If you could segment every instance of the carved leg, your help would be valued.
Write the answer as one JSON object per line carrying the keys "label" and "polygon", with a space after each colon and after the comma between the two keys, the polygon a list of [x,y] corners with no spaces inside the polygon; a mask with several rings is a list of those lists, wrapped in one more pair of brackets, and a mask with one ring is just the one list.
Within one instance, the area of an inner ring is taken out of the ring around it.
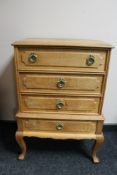
{"label": "carved leg", "polygon": [[96,140],[94,146],[93,147],[92,154],[92,158],[94,163],[99,163],[100,161],[96,154],[101,145],[103,144],[104,140],[104,136],[102,135],[98,135],[97,137],[96,135]]}
{"label": "carved leg", "polygon": [[18,157],[19,160],[24,160],[26,152],[26,145],[24,141],[22,132],[17,131],[16,134],[16,140],[21,149],[21,153]]}

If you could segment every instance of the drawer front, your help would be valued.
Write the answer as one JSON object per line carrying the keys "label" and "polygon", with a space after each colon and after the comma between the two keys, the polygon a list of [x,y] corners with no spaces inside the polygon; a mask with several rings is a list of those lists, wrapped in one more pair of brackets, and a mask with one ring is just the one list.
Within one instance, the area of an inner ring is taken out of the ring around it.
{"label": "drawer front", "polygon": [[96,131],[96,121],[64,121],[50,120],[46,120],[30,119],[24,119],[22,120],[23,124],[23,129],[27,131],[42,131],[59,132],[70,132],[87,133],[95,133]]}
{"label": "drawer front", "polygon": [[50,97],[43,96],[25,95],[21,95],[21,112],[41,112],[39,111],[48,112],[65,112],[82,113],[80,114],[85,113],[85,114],[88,113],[97,114],[98,112],[98,110],[100,98],[92,97],[62,97],[48,96]]}
{"label": "drawer front", "polygon": [[21,92],[34,91],[38,91],[45,90],[50,92],[54,90],[57,90],[56,93],[59,92],[65,92],[71,90],[72,94],[73,92],[80,93],[101,93],[101,88],[103,77],[101,76],[96,76],[82,75],[78,76],[64,75],[45,75],[33,73],[34,74],[26,73],[28,74],[22,73],[20,75],[20,90]]}
{"label": "drawer front", "polygon": [[56,70],[57,68],[62,70],[63,69],[64,71],[68,69],[68,70],[72,71],[72,68],[77,71],[80,70],[99,71],[103,71],[105,66],[106,52],[104,51],[92,51],[84,50],[78,51],[60,50],[54,50],[56,49],[50,50],[38,50],[31,49],[33,50],[20,50],[19,54],[18,65],[19,69],[32,69],[30,70],[37,69],[49,69]]}

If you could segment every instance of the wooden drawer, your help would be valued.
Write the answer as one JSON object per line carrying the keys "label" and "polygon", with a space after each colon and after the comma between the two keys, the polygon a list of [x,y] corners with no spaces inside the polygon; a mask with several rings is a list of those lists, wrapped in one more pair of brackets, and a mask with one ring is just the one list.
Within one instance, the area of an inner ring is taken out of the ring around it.
{"label": "wooden drawer", "polygon": [[20,73],[20,91],[23,92],[34,92],[38,91],[40,92],[44,90],[48,91],[46,92],[63,93],[101,93],[101,89],[103,77],[102,76],[94,75],[73,75],[75,76],[69,75],[56,75],[46,74],[28,73]]}
{"label": "wooden drawer", "polygon": [[70,97],[48,96],[44,96],[26,95],[21,95],[21,111],[24,112],[41,112],[39,111],[48,112],[57,112],[61,113],[62,112],[66,112],[81,113],[81,114],[83,113],[88,114],[86,113],[97,114],[98,112],[98,110],[100,98],[96,97]]}
{"label": "wooden drawer", "polygon": [[55,49],[36,49],[32,48],[34,49],[21,49],[19,53],[18,66],[19,69],[22,70],[39,70],[44,69],[48,70],[48,69],[57,71],[57,69],[63,71],[69,70],[70,71],[74,70],[77,71],[91,71],[89,72],[103,71],[105,67],[106,52],[105,51],[91,50],[72,50],[66,49],[68,50],[62,49],[57,50]]}
{"label": "wooden drawer", "polygon": [[67,133],[71,132],[84,133],[95,133],[96,131],[96,123],[98,122],[94,121],[68,121],[52,120],[48,120],[32,119],[19,119],[22,120],[22,126],[23,130],[28,131],[42,131],[59,132],[69,132]]}

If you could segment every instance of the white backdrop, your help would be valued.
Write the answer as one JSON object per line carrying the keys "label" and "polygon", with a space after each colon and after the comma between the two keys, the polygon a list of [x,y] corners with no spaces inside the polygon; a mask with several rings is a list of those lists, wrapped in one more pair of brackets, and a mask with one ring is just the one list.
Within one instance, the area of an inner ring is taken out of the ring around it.
{"label": "white backdrop", "polygon": [[103,112],[106,117],[105,123],[117,123],[117,59],[117,0],[0,0],[0,120],[14,120],[15,118],[16,107],[15,86],[14,70],[13,61],[13,48],[11,47],[11,43],[19,39],[36,37],[41,38],[75,38],[92,39],[103,40],[113,44],[115,47],[112,52],[108,80],[107,87],[104,104]]}

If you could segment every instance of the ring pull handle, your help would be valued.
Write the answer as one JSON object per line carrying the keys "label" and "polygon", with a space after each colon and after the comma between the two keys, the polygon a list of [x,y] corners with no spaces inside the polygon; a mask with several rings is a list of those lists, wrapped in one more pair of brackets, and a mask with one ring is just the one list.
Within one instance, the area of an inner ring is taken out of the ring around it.
{"label": "ring pull handle", "polygon": [[28,58],[29,62],[31,63],[35,63],[36,62],[38,57],[37,54],[33,53],[30,53],[29,57]]}
{"label": "ring pull handle", "polygon": [[63,79],[59,79],[61,80],[57,81],[57,87],[60,88],[64,88],[65,84],[65,80]]}
{"label": "ring pull handle", "polygon": [[86,64],[89,66],[93,65],[95,62],[95,57],[93,55],[89,55],[87,59],[86,60]]}
{"label": "ring pull handle", "polygon": [[58,109],[62,109],[64,106],[64,101],[62,100],[57,100],[56,105],[57,110]]}
{"label": "ring pull handle", "polygon": [[64,124],[62,122],[58,122],[56,125],[56,129],[59,130],[65,129],[64,128]]}

